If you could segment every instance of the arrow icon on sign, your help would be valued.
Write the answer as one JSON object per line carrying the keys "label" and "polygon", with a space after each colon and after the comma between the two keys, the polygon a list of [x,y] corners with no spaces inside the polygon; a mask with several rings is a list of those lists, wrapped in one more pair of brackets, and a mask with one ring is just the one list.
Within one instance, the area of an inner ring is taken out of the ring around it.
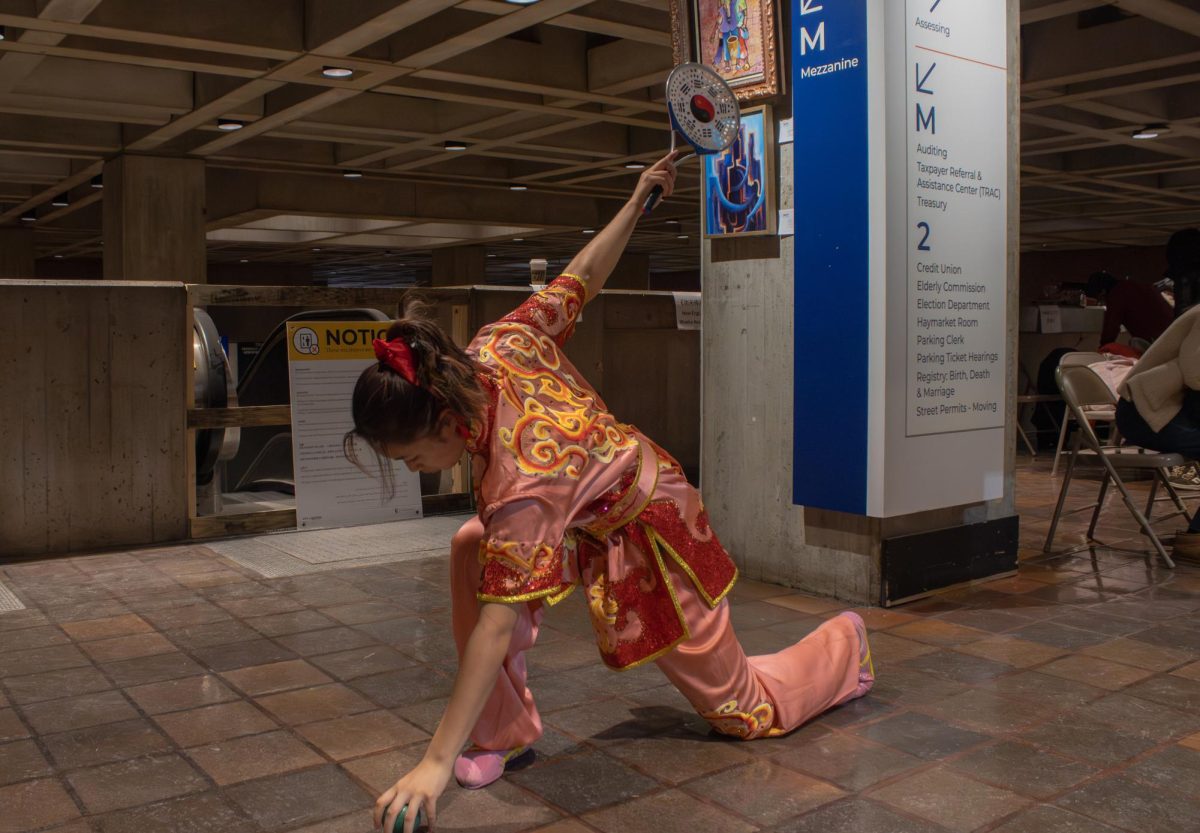
{"label": "arrow icon on sign", "polygon": [[937,66],[936,62],[931,65],[926,73],[922,76],[920,71],[920,67],[919,63],[915,65],[916,87],[916,92],[919,93],[933,95],[934,91],[924,86]]}
{"label": "arrow icon on sign", "polygon": [[[800,14],[805,15],[823,10],[823,5],[813,5],[818,0],[801,0],[800,5]],[[938,0],[939,3],[942,0]]]}
{"label": "arrow icon on sign", "polygon": [[936,0],[933,4],[930,9],[930,13],[931,13],[936,10],[942,1],[943,0]]}

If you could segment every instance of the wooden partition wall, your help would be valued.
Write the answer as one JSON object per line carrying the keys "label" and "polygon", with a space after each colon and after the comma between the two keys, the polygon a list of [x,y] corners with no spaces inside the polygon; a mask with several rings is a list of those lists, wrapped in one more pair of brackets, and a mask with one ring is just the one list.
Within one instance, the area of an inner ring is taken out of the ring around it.
{"label": "wooden partition wall", "polygon": [[[243,287],[157,283],[0,280],[0,557],[65,553],[286,529],[295,525],[294,509],[234,515],[201,516],[196,512],[194,431],[205,428],[290,424],[289,406],[199,409],[193,405],[192,314],[193,307],[244,306],[310,308],[373,307],[395,315],[405,290],[304,287]],[[611,290],[589,304],[566,354],[602,395],[618,418],[638,426],[676,456],[693,479],[699,474],[699,332],[677,330],[672,294]],[[528,290],[487,287],[420,289],[454,339],[465,344],[479,327],[505,314],[523,300]],[[451,493],[424,497],[427,512],[467,506],[465,469],[446,481]]]}
{"label": "wooden partition wall", "polygon": [[0,280],[0,556],[58,553],[187,538],[189,449],[184,423],[191,349],[187,288],[182,284],[110,282]]}

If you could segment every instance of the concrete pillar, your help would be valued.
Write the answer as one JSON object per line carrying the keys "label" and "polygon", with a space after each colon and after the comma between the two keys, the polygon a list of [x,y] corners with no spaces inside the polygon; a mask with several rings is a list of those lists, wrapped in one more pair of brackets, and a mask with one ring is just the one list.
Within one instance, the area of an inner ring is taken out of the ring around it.
{"label": "concrete pillar", "polygon": [[607,289],[646,290],[650,288],[649,254],[626,252],[619,260],[605,285]]}
{"label": "concrete pillar", "polygon": [[[1000,392],[1003,427],[919,437],[923,445],[914,458],[904,428],[906,338],[911,335],[905,307],[880,303],[848,341],[862,350],[842,349],[839,325],[846,305],[854,303],[854,270],[833,274],[795,270],[801,237],[706,240],[703,252],[703,280],[701,485],[713,526],[747,578],[773,582],[861,604],[889,603],[905,597],[889,592],[890,569],[906,558],[926,577],[940,574],[925,590],[972,580],[981,563],[1002,564],[1001,549],[1015,561],[1013,430],[1016,343],[1018,164],[1018,2],[1001,0],[1008,18],[1007,162],[986,173],[988,184],[1002,186],[1007,194],[1007,276],[1001,264],[984,279],[995,307],[1008,310],[999,369],[1006,392]],[[883,166],[876,165],[870,227],[872,279],[876,299],[904,293],[910,278],[903,253],[907,223],[901,210],[893,220],[893,206],[917,202],[906,182],[910,160],[894,150]],[[930,509],[895,515],[883,500],[857,513],[794,503],[799,483],[816,499],[838,490],[839,478],[851,478],[862,493],[882,489],[885,479],[929,477],[930,492],[945,491],[943,481],[973,474],[989,493],[985,498],[949,499]],[[795,164],[806,189],[795,199],[793,143],[778,146],[775,181],[781,209],[796,206],[797,234],[821,211],[848,225],[858,221],[840,210],[840,191],[809,187],[810,172],[834,161],[809,158]],[[859,443],[844,441],[834,429],[797,432],[797,424],[814,425],[847,404],[833,392],[816,392],[795,384],[807,365],[841,373],[846,395],[865,392]],[[867,64],[872,85],[888,83],[889,96],[875,100],[870,130],[896,115],[911,124],[904,83],[911,83],[911,65],[898,83],[882,59]],[[893,36],[904,46],[903,2],[866,1],[873,45]],[[954,118],[971,118],[945,103],[960,67],[939,57],[936,91],[949,142]],[[976,471],[954,449],[964,441],[994,443],[999,453]],[[797,468],[795,449],[802,444],[824,451],[825,468]],[[831,18],[824,32],[832,51],[818,63],[852,57],[836,53],[846,32]],[[829,300],[817,308],[797,307],[797,298],[817,285],[829,287]],[[811,20],[810,36],[821,21],[798,17],[801,7],[819,12],[819,6],[792,1],[790,31]],[[861,159],[837,160],[836,174],[849,180]],[[964,164],[975,150],[958,140],[952,164]],[[867,346],[885,332],[890,340],[880,340],[866,372]],[[796,122],[821,123],[820,112],[797,113]],[[865,473],[848,471],[869,448]],[[792,115],[788,101],[773,111],[777,121]],[[791,67],[785,67],[789,89],[796,89]],[[852,73],[854,66],[837,62],[838,72]],[[945,556],[936,568],[929,562],[928,556]],[[888,137],[903,129],[890,122]]]}
{"label": "concrete pillar", "polygon": [[190,283],[206,283],[205,206],[205,162],[199,159],[155,157],[126,154],[106,162],[103,171],[104,190],[103,207],[104,277],[109,280],[175,281]]}
{"label": "concrete pillar", "polygon": [[34,236],[32,229],[15,227],[11,228],[0,228],[0,278],[33,278],[35,274],[35,259]]}
{"label": "concrete pillar", "polygon": [[433,250],[432,265],[432,286],[440,287],[449,286],[465,286],[485,283],[486,253],[484,246],[470,245],[437,249]]}

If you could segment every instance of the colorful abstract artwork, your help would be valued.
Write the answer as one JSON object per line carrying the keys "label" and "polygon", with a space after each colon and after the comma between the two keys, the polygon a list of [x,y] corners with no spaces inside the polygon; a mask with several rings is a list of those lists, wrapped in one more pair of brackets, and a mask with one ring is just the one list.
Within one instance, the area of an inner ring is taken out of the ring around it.
{"label": "colorful abstract artwork", "polygon": [[778,11],[773,0],[670,0],[676,64],[691,60],[711,67],[731,86],[741,101],[749,101],[775,95],[780,92],[778,61]]}
{"label": "colorful abstract artwork", "polygon": [[769,162],[773,153],[771,110],[766,106],[742,112],[740,135],[726,151],[705,157],[704,203],[705,207],[705,236],[712,237],[773,234],[775,230],[774,206]]}

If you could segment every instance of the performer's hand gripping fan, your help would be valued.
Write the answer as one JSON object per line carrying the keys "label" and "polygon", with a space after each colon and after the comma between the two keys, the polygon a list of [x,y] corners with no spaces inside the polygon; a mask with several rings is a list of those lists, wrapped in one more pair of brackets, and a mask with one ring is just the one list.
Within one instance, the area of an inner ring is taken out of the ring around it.
{"label": "performer's hand gripping fan", "polygon": [[[698,63],[684,63],[675,67],[668,77],[666,85],[666,100],[672,128],[670,150],[675,151],[679,136],[694,150],[676,160],[676,165],[696,155],[712,155],[726,150],[737,138],[740,127],[740,111],[736,97],[722,78],[710,68]],[[662,195],[662,186],[656,186],[647,198],[642,212],[647,215],[654,209]]]}

